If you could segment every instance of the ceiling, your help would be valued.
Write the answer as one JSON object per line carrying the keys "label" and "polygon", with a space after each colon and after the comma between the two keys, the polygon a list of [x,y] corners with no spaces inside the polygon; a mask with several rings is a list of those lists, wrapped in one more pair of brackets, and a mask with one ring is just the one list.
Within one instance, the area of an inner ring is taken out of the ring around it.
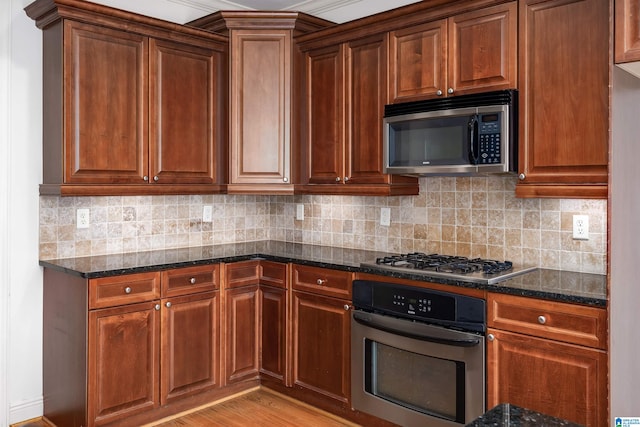
{"label": "ceiling", "polygon": [[420,0],[232,0],[107,0],[89,0],[93,2],[181,24],[185,23],[220,10],[254,10],[277,11],[298,11],[338,23],[342,23],[409,4],[418,2]]}

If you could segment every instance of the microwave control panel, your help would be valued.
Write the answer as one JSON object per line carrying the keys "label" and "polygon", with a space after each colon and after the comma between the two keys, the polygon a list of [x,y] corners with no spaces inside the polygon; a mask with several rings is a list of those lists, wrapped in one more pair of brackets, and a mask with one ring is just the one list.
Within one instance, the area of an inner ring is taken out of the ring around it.
{"label": "microwave control panel", "polygon": [[502,162],[501,143],[501,126],[500,113],[493,113],[489,114],[480,114],[478,122],[478,140],[479,144],[478,163],[481,164],[496,164]]}

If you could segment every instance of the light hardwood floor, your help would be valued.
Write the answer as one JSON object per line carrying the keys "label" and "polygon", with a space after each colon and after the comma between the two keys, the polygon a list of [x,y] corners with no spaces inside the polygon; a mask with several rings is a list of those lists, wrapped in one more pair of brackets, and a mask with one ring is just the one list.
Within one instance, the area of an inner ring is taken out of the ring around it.
{"label": "light hardwood floor", "polygon": [[[249,426],[258,427],[357,427],[358,425],[325,412],[304,403],[297,401],[265,388],[257,388],[207,406],[144,426],[144,427],[243,427]],[[40,420],[31,420],[27,424],[23,423],[15,424],[10,427],[20,427],[28,425],[32,427],[51,427],[51,425]]]}

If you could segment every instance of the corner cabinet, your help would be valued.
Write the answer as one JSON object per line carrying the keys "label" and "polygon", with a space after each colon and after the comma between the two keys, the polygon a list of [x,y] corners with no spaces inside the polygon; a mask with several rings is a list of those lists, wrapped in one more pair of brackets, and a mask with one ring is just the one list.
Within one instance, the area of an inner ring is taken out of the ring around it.
{"label": "corner cabinet", "polygon": [[387,74],[387,35],[377,35],[350,42],[308,49],[305,53],[306,96],[305,103],[307,130],[304,146],[306,153],[301,180],[307,183],[296,187],[296,193],[309,194],[399,195],[416,195],[419,191],[417,178],[383,174],[383,150],[382,119],[387,98],[386,86]]}
{"label": "corner cabinet", "polygon": [[589,427],[607,426],[608,367],[607,342],[607,309],[531,299],[503,294],[489,293],[487,299],[488,322],[487,339],[487,407],[490,408],[501,403],[507,402]]}
{"label": "corner cabinet", "polygon": [[389,47],[389,90],[392,103],[435,97],[459,95],[478,92],[513,88],[517,87],[517,1],[458,14],[451,17],[390,32]]}
{"label": "corner cabinet", "polygon": [[609,143],[609,92],[611,53],[610,2],[606,0],[524,0],[519,2],[520,30],[519,46],[520,62],[519,92],[520,96],[519,163],[519,181],[516,187],[516,196],[523,197],[607,198]]}
{"label": "corner cabinet", "polygon": [[226,384],[238,383],[250,379],[260,378],[286,385],[288,378],[288,310],[288,265],[261,259],[224,264],[224,296],[225,340],[224,344],[225,362],[225,378]]}
{"label": "corner cabinet", "polygon": [[225,191],[226,155],[224,144],[226,139],[225,110],[222,105],[226,95],[226,38],[209,33],[98,5],[67,0],[38,0],[26,8],[27,13],[43,31],[44,102],[43,177],[40,193],[68,196],[105,195],[218,193]]}
{"label": "corner cabinet", "polygon": [[297,178],[294,167],[299,155],[296,142],[292,139],[298,125],[298,109],[295,105],[297,75],[300,71],[296,65],[299,61],[299,54],[293,42],[294,35],[329,26],[329,22],[297,12],[238,12],[222,11],[191,22],[189,25],[228,35],[230,41],[229,58],[230,93],[229,97],[230,131],[229,193],[293,194]]}

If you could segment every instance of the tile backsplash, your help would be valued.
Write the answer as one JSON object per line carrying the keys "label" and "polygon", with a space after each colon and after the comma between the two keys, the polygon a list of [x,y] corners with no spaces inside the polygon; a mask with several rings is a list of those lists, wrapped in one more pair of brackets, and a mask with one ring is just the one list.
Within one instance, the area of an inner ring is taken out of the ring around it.
{"label": "tile backsplash", "polygon": [[[393,252],[423,251],[507,260],[541,267],[602,274],[606,273],[606,240],[607,202],[602,200],[562,199],[520,199],[513,196],[517,178],[500,176],[482,177],[437,177],[420,179],[420,195],[414,196],[380,197],[356,196],[246,196],[242,195],[106,197],[65,197],[41,196],[40,201],[40,258],[46,259],[108,254],[270,239],[301,243]],[[574,214],[589,215],[589,240],[580,241],[572,239],[572,218]],[[90,208],[90,228],[76,229],[76,208]],[[381,208],[390,208],[390,226],[380,225]],[[202,222],[203,208],[206,204],[213,207],[212,222]],[[296,206],[304,204],[304,220],[296,220]]]}

